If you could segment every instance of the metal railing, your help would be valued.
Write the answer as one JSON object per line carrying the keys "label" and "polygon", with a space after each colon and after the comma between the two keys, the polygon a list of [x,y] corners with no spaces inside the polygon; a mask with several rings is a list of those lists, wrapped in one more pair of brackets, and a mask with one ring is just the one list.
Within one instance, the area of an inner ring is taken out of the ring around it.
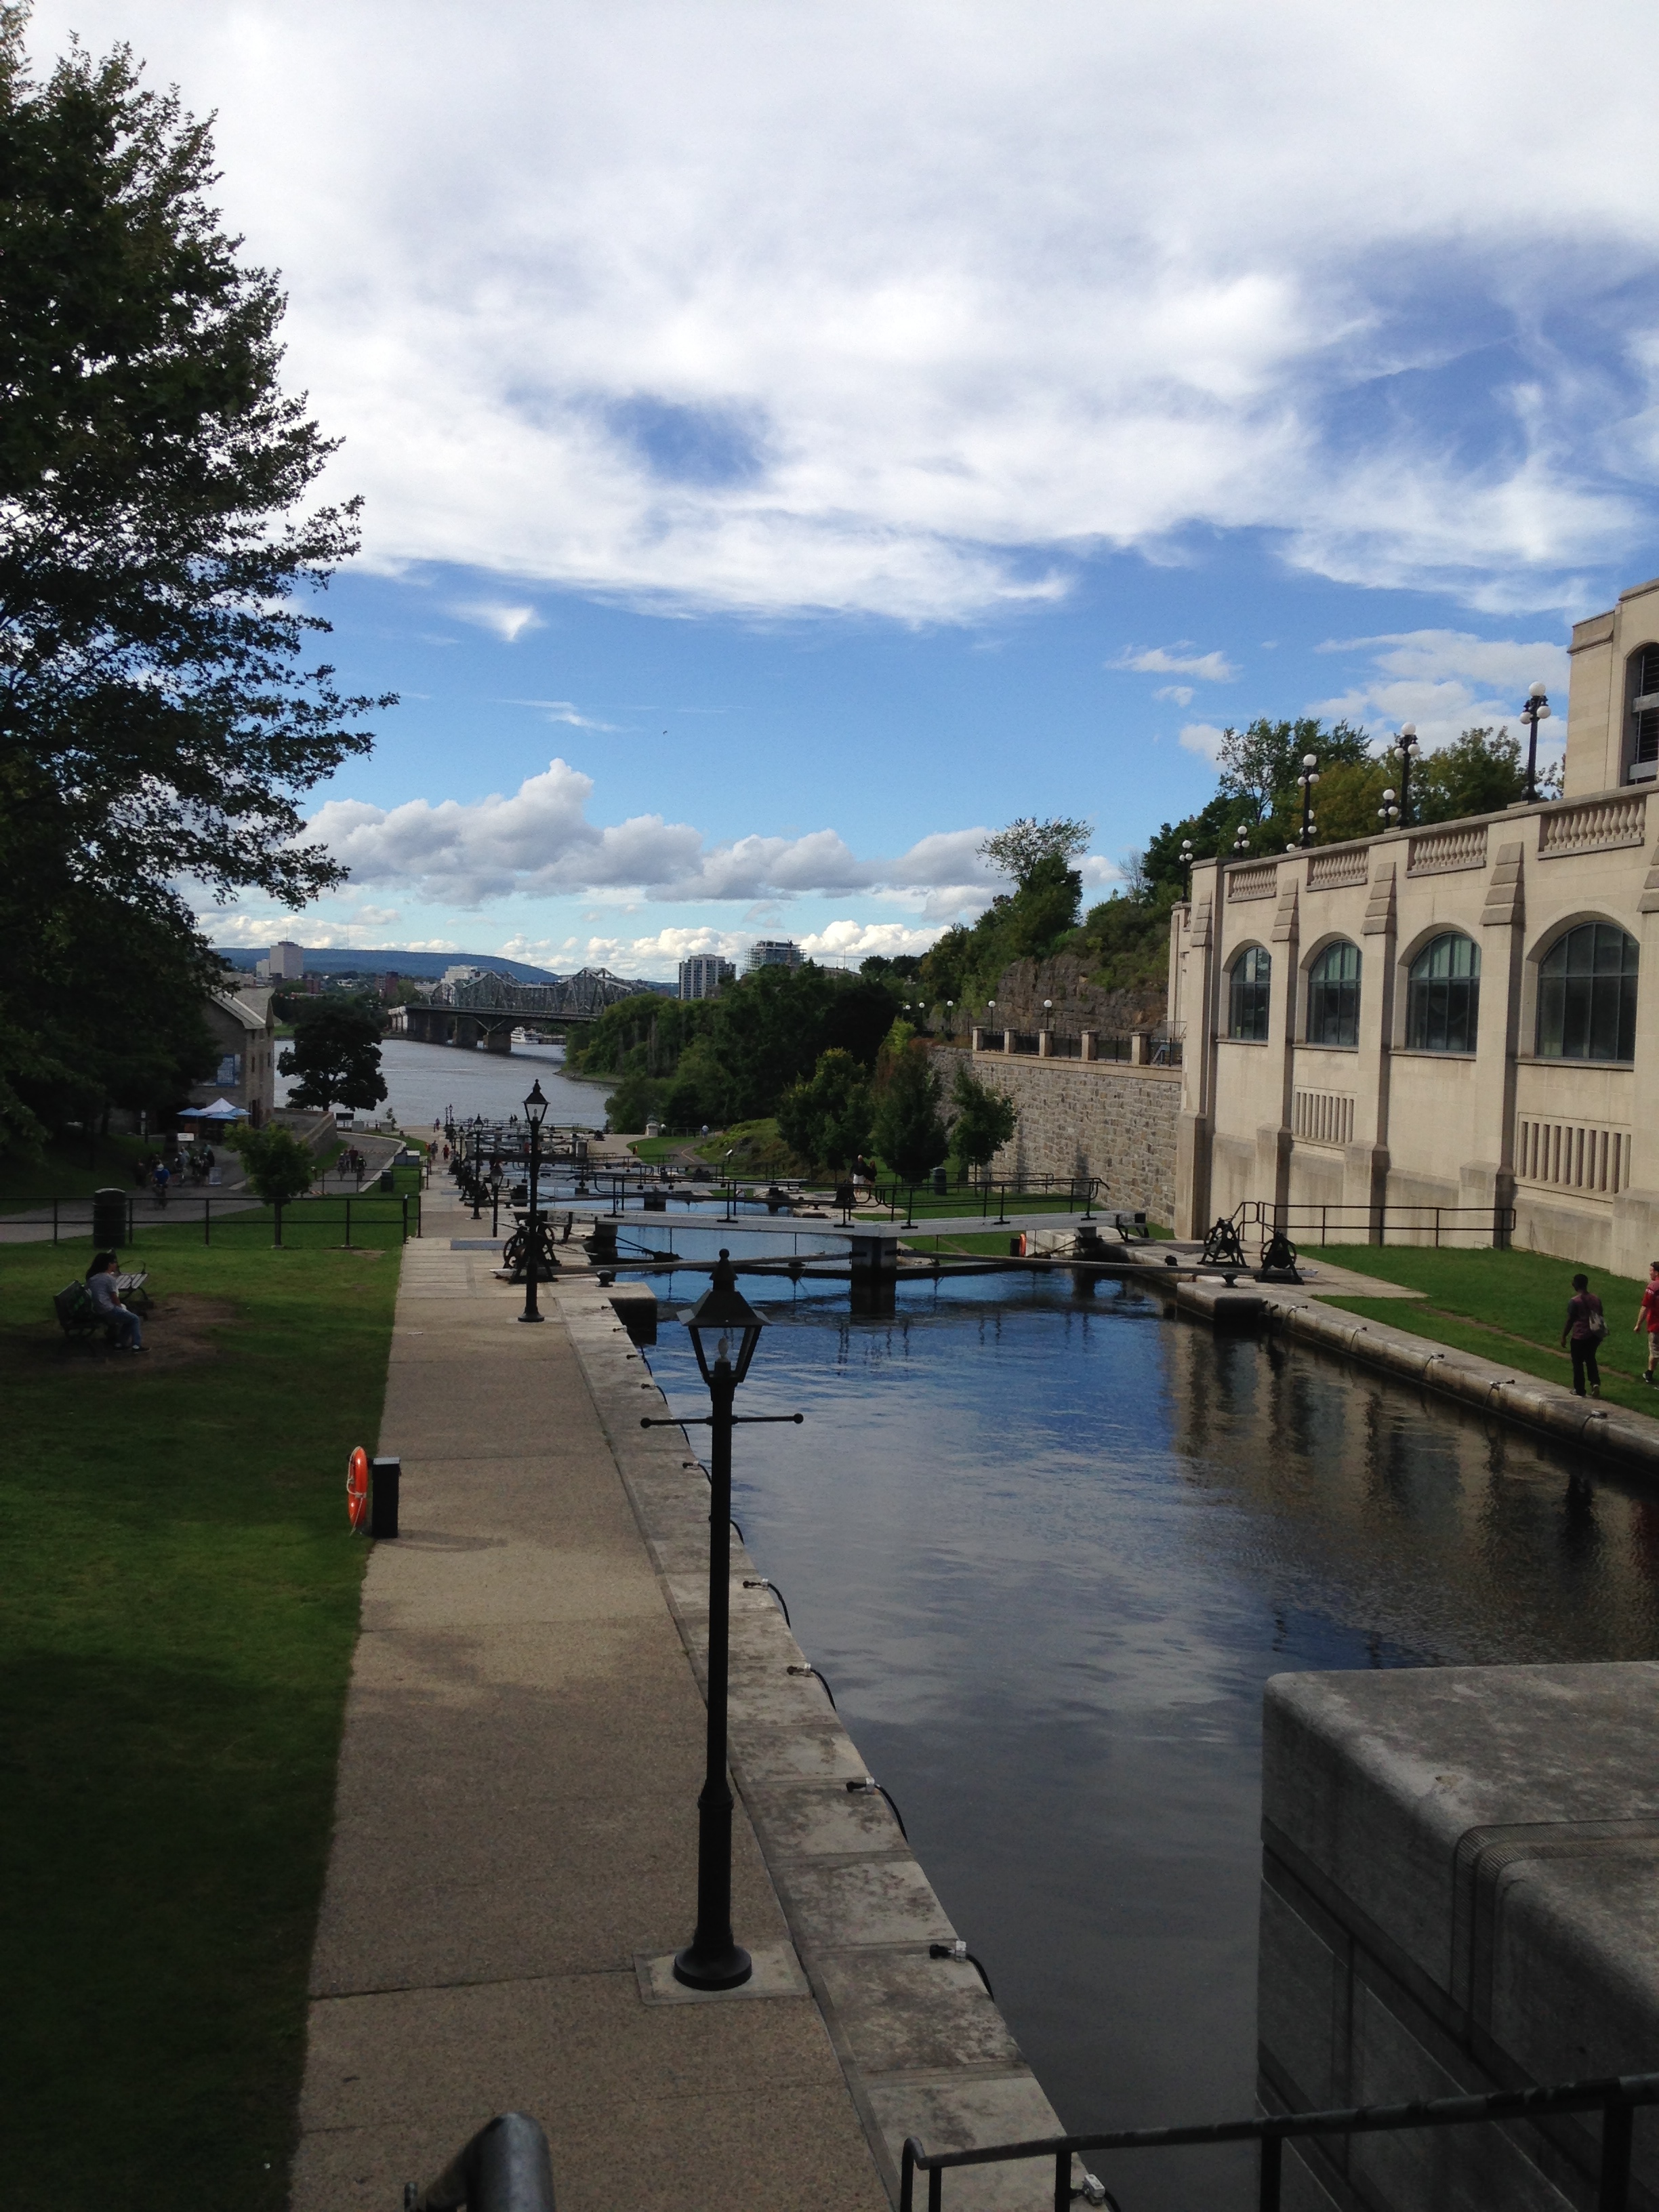
{"label": "metal railing", "polygon": [[[906,2138],[902,2155],[900,2212],[915,2212],[915,2179],[918,2171],[928,2174],[927,2212],[942,2212],[944,2174],[950,2169],[1041,2160],[1053,2161],[1054,2212],[1068,2212],[1073,2198],[1073,2160],[1086,2154],[1254,2142],[1260,2146],[1258,2212],[1280,2212],[1283,2149],[1285,2142],[1531,2119],[1556,2113],[1600,2112],[1601,2135],[1596,2174],[1596,2212],[1628,2212],[1633,2110],[1659,2102],[1659,2073],[1583,2081],[1565,2085],[1320,2112],[1269,2114],[1235,2122],[1072,2136],[929,2154],[915,2136]],[[1085,2192],[1094,2197],[1097,2183]],[[1103,2189],[1095,2201],[1108,2201]]]}
{"label": "metal railing", "polygon": [[1391,1228],[1400,1241],[1430,1241],[1437,1249],[1444,1240],[1467,1236],[1489,1240],[1495,1249],[1506,1249],[1516,1226],[1516,1209],[1499,1206],[1453,1206],[1424,1204],[1392,1206],[1347,1206],[1312,1202],[1279,1204],[1258,1200],[1243,1201],[1231,1218],[1240,1231],[1255,1228],[1264,1243],[1278,1231],[1291,1235],[1300,1243],[1328,1243],[1332,1231],[1350,1240],[1359,1231],[1372,1243],[1384,1245]]}
{"label": "metal railing", "polygon": [[1012,1030],[1005,1033],[1006,1050],[1014,1054],[1037,1055],[1041,1051],[1040,1032]]}
{"label": "metal railing", "polygon": [[422,2190],[412,2183],[404,2185],[404,2212],[556,2212],[548,2142],[541,2126],[530,2116],[515,2112],[496,2116],[473,2136],[441,2175]]}
{"label": "metal railing", "polygon": [[[200,1225],[203,1244],[212,1245],[216,1224],[222,1234],[228,1225],[245,1231],[270,1225],[273,1246],[283,1244],[285,1231],[341,1228],[340,1244],[353,1244],[353,1229],[392,1231],[399,1244],[422,1235],[421,1194],[389,1194],[367,1190],[328,1197],[302,1198],[270,1205],[250,1194],[178,1196],[162,1206],[140,1201],[136,1194],[125,1194],[121,1249],[141,1243],[141,1236]],[[50,1228],[50,1243],[87,1239],[95,1233],[92,1200],[79,1197],[0,1216],[0,1242],[47,1242],[12,1233]]]}

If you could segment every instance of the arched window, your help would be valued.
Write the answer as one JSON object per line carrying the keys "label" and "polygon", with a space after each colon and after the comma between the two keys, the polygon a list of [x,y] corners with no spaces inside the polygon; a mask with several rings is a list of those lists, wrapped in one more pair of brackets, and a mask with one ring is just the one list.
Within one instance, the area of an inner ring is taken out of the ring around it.
{"label": "arched window", "polygon": [[1338,940],[1327,946],[1314,963],[1310,972],[1307,1038],[1310,1044],[1352,1048],[1358,1044],[1359,996],[1360,953],[1351,942]]}
{"label": "arched window", "polygon": [[1247,948],[1234,962],[1231,973],[1229,1036],[1232,1040],[1266,1042],[1268,1037],[1272,961],[1270,954],[1259,945]]}
{"label": "arched window", "polygon": [[1540,964],[1536,1047],[1539,1057],[1586,1060],[1631,1060],[1634,1056],[1639,948],[1633,938],[1613,923],[1590,921],[1571,929],[1556,942]]}
{"label": "arched window", "polygon": [[1472,1053],[1476,1049],[1480,965],[1480,948],[1466,934],[1449,933],[1435,938],[1413,961],[1408,973],[1406,1034],[1407,1048],[1419,1051]]}

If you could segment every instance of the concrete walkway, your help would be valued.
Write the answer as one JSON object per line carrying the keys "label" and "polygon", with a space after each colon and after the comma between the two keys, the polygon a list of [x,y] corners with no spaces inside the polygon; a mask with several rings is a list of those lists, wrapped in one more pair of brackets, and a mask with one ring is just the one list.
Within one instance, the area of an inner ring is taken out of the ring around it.
{"label": "concrete walkway", "polygon": [[[794,2207],[880,2212],[888,2199],[822,2013],[797,1972],[781,1977],[798,1995],[659,2003],[647,2002],[635,1957],[668,1953],[690,1936],[704,1707],[682,1637],[644,1543],[558,1305],[540,1328],[515,1323],[524,1294],[495,1280],[493,1254],[450,1249],[471,1219],[434,1182],[422,1240],[405,1248],[381,1448],[403,1457],[402,1536],[371,1558],[339,1777],[336,1833],[316,1950],[293,2203],[296,2212],[398,2207],[404,2180],[428,2181],[483,2120],[507,2107],[528,2110],[548,2129],[561,2212]],[[736,1820],[734,1917],[743,1941],[789,1958],[789,1931],[742,1803]]]}

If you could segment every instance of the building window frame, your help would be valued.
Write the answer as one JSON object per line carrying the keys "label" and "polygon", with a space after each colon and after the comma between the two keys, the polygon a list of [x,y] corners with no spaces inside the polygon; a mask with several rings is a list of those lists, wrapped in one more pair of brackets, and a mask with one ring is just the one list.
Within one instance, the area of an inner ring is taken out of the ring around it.
{"label": "building window frame", "polygon": [[1626,703],[1622,780],[1628,784],[1644,784],[1659,780],[1659,642],[1639,645],[1628,654],[1626,665]]}
{"label": "building window frame", "polygon": [[1466,931],[1450,929],[1437,931],[1420,946],[1407,964],[1403,1049],[1438,1055],[1473,1056],[1478,1049],[1480,986],[1481,962],[1480,945]]}
{"label": "building window frame", "polygon": [[1537,958],[1533,1030],[1534,1056],[1542,1062],[1628,1066],[1633,1061],[1639,1004],[1639,944],[1620,923],[1594,915],[1559,927]]}
{"label": "building window frame", "polygon": [[1272,954],[1258,943],[1243,946],[1233,958],[1228,971],[1228,1042],[1263,1044],[1269,1041],[1271,1020]]}
{"label": "building window frame", "polygon": [[1310,1046],[1326,1049],[1358,1050],[1363,965],[1360,948],[1349,939],[1336,937],[1324,944],[1308,963],[1304,1041]]}

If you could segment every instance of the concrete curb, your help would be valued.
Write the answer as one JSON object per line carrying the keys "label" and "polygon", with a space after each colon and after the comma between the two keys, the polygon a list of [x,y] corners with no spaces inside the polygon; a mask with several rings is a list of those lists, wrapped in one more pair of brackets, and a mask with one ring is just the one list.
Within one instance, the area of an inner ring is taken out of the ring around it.
{"label": "concrete curb", "polygon": [[1286,1297],[1267,1285],[1231,1291],[1184,1280],[1174,1288],[1176,1307],[1220,1327],[1273,1327],[1295,1340],[1311,1343],[1462,1404],[1486,1418],[1498,1419],[1659,1480],[1659,1426],[1603,1409],[1590,1410],[1571,1391],[1375,1321],[1364,1321],[1311,1298]]}
{"label": "concrete curb", "polygon": [[[864,1782],[868,1771],[752,1560],[733,1533],[730,1717],[732,1772],[880,2172],[896,2203],[902,2141],[915,2133],[933,2150],[1060,2134],[1062,2126],[972,1965],[929,1957],[930,1944],[955,1942],[957,1934],[882,1797],[847,1785]],[[706,1680],[708,1479],[682,1430],[639,1428],[641,1413],[660,1418],[668,1405],[617,1315],[610,1290],[576,1275],[551,1286],[700,1688]],[[1033,2212],[1053,2203],[1047,2166],[988,2168],[956,2177],[951,2197],[973,2212]]]}

